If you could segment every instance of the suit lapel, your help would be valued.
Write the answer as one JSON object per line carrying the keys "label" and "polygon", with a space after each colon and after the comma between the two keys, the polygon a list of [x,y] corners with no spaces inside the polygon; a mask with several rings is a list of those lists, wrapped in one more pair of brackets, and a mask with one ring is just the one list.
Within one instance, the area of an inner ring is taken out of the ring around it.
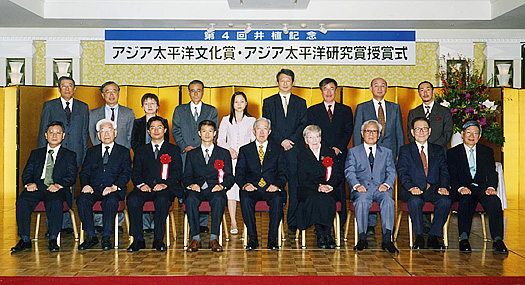
{"label": "suit lapel", "polygon": [[[367,162],[369,161],[367,156],[367,152],[366,152],[364,144],[362,144],[358,147],[360,147],[360,151],[358,152],[358,156],[361,156],[357,158],[358,161],[362,161],[366,162],[366,166],[370,173],[372,174],[373,170],[370,168],[370,164]],[[374,157],[374,165],[375,163],[375,159],[377,156],[377,145],[376,147],[376,157]]]}
{"label": "suit lapel", "polygon": [[[419,150],[415,142],[412,142],[410,148],[410,152],[412,156],[412,158],[416,165],[418,171],[423,173],[424,175],[424,168],[420,153],[419,154]],[[430,156],[430,151],[428,151],[428,152]],[[429,160],[428,157],[427,160]]]}
{"label": "suit lapel", "polygon": [[367,102],[367,106],[366,106],[369,111],[372,115],[372,117],[374,120],[378,120],[376,111],[375,110],[375,106],[373,102],[373,100],[371,100]]}

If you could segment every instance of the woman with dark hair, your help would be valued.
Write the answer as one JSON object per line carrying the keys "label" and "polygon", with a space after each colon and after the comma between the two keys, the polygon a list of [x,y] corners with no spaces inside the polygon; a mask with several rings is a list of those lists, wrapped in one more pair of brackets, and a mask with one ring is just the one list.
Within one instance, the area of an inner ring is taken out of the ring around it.
{"label": "woman with dark hair", "polygon": [[[231,108],[230,115],[224,116],[220,123],[217,142],[218,146],[228,149],[232,158],[232,166],[235,175],[235,169],[239,148],[244,145],[249,143],[255,139],[253,132],[253,125],[256,119],[248,114],[247,109],[247,96],[242,92],[236,92],[232,95],[231,102]],[[238,234],[238,229],[235,217],[236,211],[236,205],[239,200],[240,202],[239,191],[239,187],[235,184],[231,189],[227,191],[228,203],[228,207],[231,220],[231,234]]]}

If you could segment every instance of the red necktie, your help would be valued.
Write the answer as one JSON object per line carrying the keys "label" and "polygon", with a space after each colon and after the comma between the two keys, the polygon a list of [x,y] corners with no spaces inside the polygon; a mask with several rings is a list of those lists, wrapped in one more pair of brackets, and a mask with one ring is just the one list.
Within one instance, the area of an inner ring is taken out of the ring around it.
{"label": "red necktie", "polygon": [[333,114],[331,108],[332,105],[328,105],[328,114],[330,122],[332,122]]}

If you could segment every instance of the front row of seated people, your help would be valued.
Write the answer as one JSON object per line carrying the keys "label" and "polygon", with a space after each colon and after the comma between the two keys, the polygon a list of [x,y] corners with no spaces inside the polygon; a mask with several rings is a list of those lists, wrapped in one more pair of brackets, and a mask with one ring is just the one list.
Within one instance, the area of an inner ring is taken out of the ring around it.
{"label": "front row of seated people", "polygon": [[[164,251],[165,220],[175,197],[183,197],[190,226],[191,241],[187,250],[191,252],[201,248],[199,219],[199,206],[202,201],[208,201],[211,209],[210,249],[219,253],[223,249],[218,241],[219,230],[226,202],[226,193],[236,182],[240,187],[242,216],[248,231],[248,249],[257,249],[259,245],[255,219],[255,206],[258,201],[267,201],[270,211],[267,249],[279,249],[277,238],[286,198],[285,186],[287,182],[286,161],[282,147],[269,138],[271,131],[271,121],[263,117],[256,120],[253,126],[254,141],[240,148],[234,177],[229,151],[214,144],[217,128],[213,121],[205,120],[199,123],[198,134],[201,139],[201,146],[187,152],[184,174],[179,147],[165,141],[166,121],[156,115],[147,121],[147,129],[152,141],[136,149],[132,170],[129,150],[115,142],[117,127],[114,121],[103,119],[97,122],[96,129],[101,144],[88,149],[80,173],[81,193],[77,201],[78,212],[87,238],[79,245],[78,250],[88,249],[98,244],[93,225],[93,205],[100,200],[103,214],[102,250],[112,249],[110,237],[119,204],[125,197],[127,183],[131,177],[135,189],[126,197],[130,217],[130,234],[135,239],[127,251],[137,251],[146,247],[142,233],[142,208],[145,201],[153,201],[155,206],[155,226],[153,249]],[[461,252],[472,252],[468,240],[474,211],[479,201],[488,214],[494,250],[500,253],[508,252],[503,240],[503,216],[500,200],[496,195],[497,177],[492,149],[478,144],[482,129],[477,121],[466,122],[461,130],[464,143],[449,150],[447,159],[442,147],[427,142],[431,132],[429,121],[424,117],[416,117],[411,123],[411,132],[416,141],[401,147],[397,164],[402,199],[406,201],[416,237],[413,249],[425,249],[422,226],[422,209],[425,202],[434,204],[434,217],[426,247],[442,250],[443,228],[455,196],[459,199],[458,218]],[[302,133],[307,146],[298,155],[298,228],[303,230],[315,224],[318,247],[323,248],[335,248],[331,226],[335,217],[337,196],[334,190],[343,180],[340,169],[344,167],[344,175],[351,188],[351,198],[354,202],[359,241],[353,249],[362,250],[368,247],[366,236],[369,209],[373,201],[379,203],[383,232],[382,248],[391,253],[399,252],[392,242],[394,214],[393,186],[396,180],[396,169],[391,150],[377,145],[382,127],[377,120],[367,120],[361,126],[361,133],[364,143],[349,149],[345,162],[339,161],[333,150],[322,144],[320,127],[313,125],[307,126]],[[50,252],[59,251],[57,239],[62,221],[63,204],[75,179],[77,169],[75,154],[60,145],[66,133],[62,122],[54,121],[49,124],[45,132],[47,146],[32,151],[22,175],[25,190],[19,196],[16,206],[16,216],[20,240],[11,250],[15,252],[31,249],[30,232],[31,214],[40,201],[44,201],[48,219],[49,247]]]}

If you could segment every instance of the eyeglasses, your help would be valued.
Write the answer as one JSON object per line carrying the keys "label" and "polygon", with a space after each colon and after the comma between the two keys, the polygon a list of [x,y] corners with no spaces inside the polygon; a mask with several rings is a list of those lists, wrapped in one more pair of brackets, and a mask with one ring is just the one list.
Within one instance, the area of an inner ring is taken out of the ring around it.
{"label": "eyeglasses", "polygon": [[377,130],[364,130],[362,131],[366,134],[376,134],[380,132]]}
{"label": "eyeglasses", "polygon": [[428,132],[429,130],[429,128],[428,127],[424,127],[422,128],[413,128],[414,131],[419,133],[420,132]]}
{"label": "eyeglasses", "polygon": [[478,132],[466,132],[464,133],[468,136],[472,135],[477,136],[481,133]]}
{"label": "eyeglasses", "polygon": [[48,131],[48,133],[47,131],[48,135],[59,135],[63,134],[63,131]]}
{"label": "eyeglasses", "polygon": [[98,132],[102,133],[115,131],[114,130],[116,129],[110,128],[103,128]]}
{"label": "eyeglasses", "polygon": [[118,92],[118,90],[113,89],[111,90],[106,90],[102,93],[107,94],[117,94]]}
{"label": "eyeglasses", "polygon": [[157,126],[150,126],[149,130],[153,131],[153,130],[157,129],[158,130],[163,130],[164,128],[164,126],[163,125],[159,125]]}

